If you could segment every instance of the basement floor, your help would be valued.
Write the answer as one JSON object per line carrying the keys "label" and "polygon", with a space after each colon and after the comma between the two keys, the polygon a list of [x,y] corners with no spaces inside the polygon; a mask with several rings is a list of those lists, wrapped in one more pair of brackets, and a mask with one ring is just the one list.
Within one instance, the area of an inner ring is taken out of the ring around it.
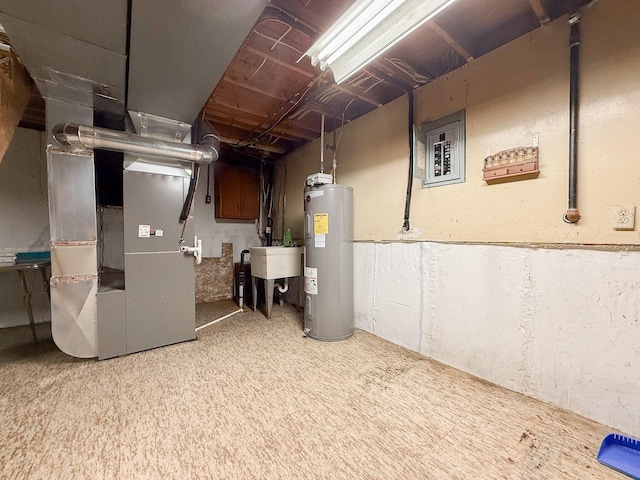
{"label": "basement floor", "polygon": [[[29,326],[0,331],[0,478],[130,479],[134,478],[283,479],[293,478],[316,479],[626,479],[595,461],[600,442],[611,429],[580,416],[482,381],[357,329],[353,338],[339,343],[324,343],[302,338],[300,316],[294,307],[274,305],[271,320],[258,311],[238,314],[198,333],[198,340],[105,361],[72,359],[55,348],[46,325],[40,325],[43,341],[32,345]],[[198,325],[238,308],[231,302],[197,305]]]}

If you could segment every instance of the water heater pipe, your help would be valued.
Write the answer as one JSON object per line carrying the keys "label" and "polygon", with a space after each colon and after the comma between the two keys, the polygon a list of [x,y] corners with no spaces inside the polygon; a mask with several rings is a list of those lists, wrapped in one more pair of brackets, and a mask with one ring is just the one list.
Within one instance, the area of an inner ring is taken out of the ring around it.
{"label": "water heater pipe", "polygon": [[326,115],[322,114],[321,119],[321,134],[320,141],[321,145],[320,160],[320,173],[324,173],[324,138],[325,120],[325,116]]}
{"label": "water heater pipe", "polygon": [[333,145],[332,149],[333,151],[332,172],[333,184],[337,183],[336,182],[337,160],[337,139],[336,141],[337,133],[337,129],[335,123],[335,118],[333,122],[332,121],[333,127]]}
{"label": "water heater pipe", "polygon": [[83,149],[94,148],[140,155],[145,155],[195,163],[211,163],[219,158],[219,150],[214,147],[211,141],[201,145],[196,145],[172,142],[150,137],[145,137],[130,133],[70,123],[56,125],[53,130],[53,136],[60,145]]}

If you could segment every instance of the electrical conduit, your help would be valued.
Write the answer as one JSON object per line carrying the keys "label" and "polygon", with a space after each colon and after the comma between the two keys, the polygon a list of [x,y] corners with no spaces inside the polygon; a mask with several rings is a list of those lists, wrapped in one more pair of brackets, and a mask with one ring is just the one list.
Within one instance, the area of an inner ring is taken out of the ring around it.
{"label": "electrical conduit", "polygon": [[578,222],[580,218],[580,214],[577,205],[577,155],[579,100],[579,57],[580,35],[579,28],[580,12],[569,19],[571,27],[570,40],[570,132],[569,159],[569,191],[568,208],[563,216],[563,220],[567,223],[574,224]]}

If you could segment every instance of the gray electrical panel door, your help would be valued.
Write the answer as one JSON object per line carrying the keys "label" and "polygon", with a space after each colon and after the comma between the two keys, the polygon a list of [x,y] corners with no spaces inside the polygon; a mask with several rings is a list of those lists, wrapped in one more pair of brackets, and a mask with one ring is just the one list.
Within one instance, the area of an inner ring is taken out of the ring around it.
{"label": "gray electrical panel door", "polygon": [[[188,340],[195,339],[195,287],[194,258],[179,251],[181,234],[183,226],[179,221],[183,203],[187,193],[189,178],[178,176],[126,171],[124,175],[124,235],[126,302],[126,332],[127,352],[131,353]],[[193,227],[191,224],[185,233],[185,241],[193,243]]]}
{"label": "gray electrical panel door", "polygon": [[353,217],[353,189],[349,186],[333,184],[305,188],[304,196],[305,212],[304,218],[305,250],[305,277],[304,281],[305,303],[304,325],[307,336],[314,339],[324,341],[337,341],[352,337],[354,330]]}

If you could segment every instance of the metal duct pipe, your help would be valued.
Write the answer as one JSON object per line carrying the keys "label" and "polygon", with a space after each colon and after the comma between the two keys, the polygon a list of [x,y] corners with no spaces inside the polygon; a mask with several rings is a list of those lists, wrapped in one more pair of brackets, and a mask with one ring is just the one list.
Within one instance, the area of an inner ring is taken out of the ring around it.
{"label": "metal duct pipe", "polygon": [[221,142],[218,133],[209,121],[203,118],[202,119],[198,127],[198,144],[202,147],[212,147],[216,152],[220,152],[220,144]]}
{"label": "metal duct pipe", "polygon": [[581,217],[577,206],[577,155],[579,100],[579,55],[580,37],[579,26],[580,14],[577,14],[569,20],[571,26],[570,41],[570,135],[569,158],[569,191],[568,208],[563,216],[563,220],[568,223],[577,223]]}
{"label": "metal duct pipe", "polygon": [[54,127],[53,136],[60,145],[82,149],[95,148],[120,152],[158,157],[179,161],[186,161],[194,163],[211,163],[219,158],[219,150],[211,142],[201,145],[196,145],[173,142],[137,135],[131,133],[75,124],[59,124]]}

